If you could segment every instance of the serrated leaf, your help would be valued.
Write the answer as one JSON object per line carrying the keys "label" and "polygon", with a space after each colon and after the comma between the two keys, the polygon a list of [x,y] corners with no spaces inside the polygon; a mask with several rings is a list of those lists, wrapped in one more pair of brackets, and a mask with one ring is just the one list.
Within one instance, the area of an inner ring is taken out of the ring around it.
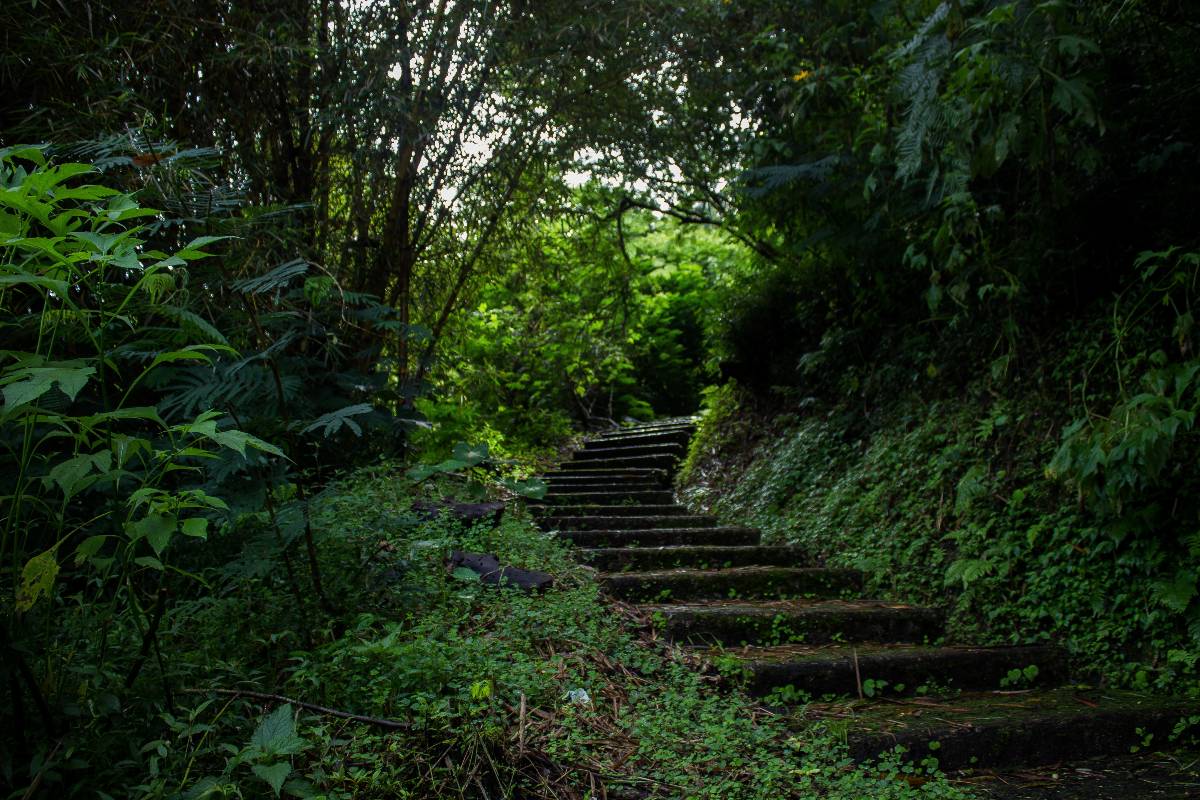
{"label": "serrated leaf", "polygon": [[9,411],[37,400],[55,385],[73,401],[96,370],[92,367],[59,365],[51,367],[33,367],[16,370],[10,377],[18,378],[5,385],[2,391],[5,401],[5,411]]}
{"label": "serrated leaf", "polygon": [[160,555],[165,550],[177,528],[177,520],[174,516],[160,513],[153,513],[136,522],[129,523],[125,526],[126,532],[133,542],[143,538],[147,540],[156,555]]}
{"label": "serrated leaf", "polygon": [[252,766],[252,771],[256,776],[265,781],[270,785],[277,798],[285,781],[292,771],[291,765],[287,762],[279,762],[269,765],[256,764]]}
{"label": "serrated leaf", "polygon": [[16,593],[15,604],[19,611],[29,611],[43,595],[49,595],[60,568],[56,559],[55,547],[31,558],[22,568],[21,584]]}
{"label": "serrated leaf", "polygon": [[266,755],[285,755],[300,752],[304,746],[304,741],[297,736],[292,706],[284,704],[262,720],[252,735],[251,746]]}
{"label": "serrated leaf", "polygon": [[452,572],[452,577],[460,581],[468,583],[477,583],[480,579],[480,575],[469,568],[461,566],[456,568]]}

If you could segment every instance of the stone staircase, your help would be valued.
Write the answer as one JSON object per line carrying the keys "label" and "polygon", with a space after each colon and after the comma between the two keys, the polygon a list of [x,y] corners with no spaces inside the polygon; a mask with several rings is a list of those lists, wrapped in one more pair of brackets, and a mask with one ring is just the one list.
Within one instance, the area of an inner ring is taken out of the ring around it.
{"label": "stone staircase", "polygon": [[901,745],[912,762],[935,757],[942,770],[1029,767],[1165,745],[1179,717],[1199,710],[1180,701],[1070,685],[1065,653],[1054,646],[958,647],[944,642],[943,615],[936,609],[863,597],[861,574],[816,564],[799,548],[762,545],[757,530],[690,513],[673,499],[671,479],[695,426],[686,418],[639,425],[596,435],[546,479],[551,488],[539,509],[541,525],[576,544],[580,558],[600,571],[604,589],[613,597],[638,604],[678,644],[719,656],[726,671],[732,658],[749,691],[791,716],[797,727],[820,723],[845,731],[852,757],[863,761]]}

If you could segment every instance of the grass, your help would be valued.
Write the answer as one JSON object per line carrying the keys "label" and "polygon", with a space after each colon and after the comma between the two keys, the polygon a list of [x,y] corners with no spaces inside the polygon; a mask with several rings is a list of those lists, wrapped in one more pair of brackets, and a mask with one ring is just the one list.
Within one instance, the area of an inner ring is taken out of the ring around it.
{"label": "grass", "polygon": [[[298,608],[277,563],[252,569],[247,530],[226,534],[231,561],[203,575],[219,591],[179,603],[164,635],[164,650],[183,653],[159,675],[149,670],[137,687],[157,710],[154,728],[134,727],[85,682],[76,683],[81,724],[43,765],[40,787],[64,796],[126,796],[138,798],[265,797],[281,796],[338,798],[497,797],[580,798],[606,796],[693,798],[903,798],[914,796],[914,768],[891,761],[861,766],[850,763],[836,734],[816,728],[789,728],[783,719],[735,691],[718,691],[716,672],[658,638],[648,620],[631,608],[602,600],[590,570],[575,563],[567,546],[539,530],[522,510],[512,506],[499,526],[466,527],[445,519],[425,523],[408,512],[413,491],[392,466],[357,472],[323,494],[313,519],[330,596],[336,599],[338,615],[322,618],[310,607]],[[505,562],[553,573],[557,586],[541,596],[491,588],[443,566],[450,549],[493,552]],[[932,772],[920,776],[921,797],[962,798],[963,792]],[[163,678],[174,687],[173,703],[155,697]],[[315,707],[356,715],[350,720]]]}

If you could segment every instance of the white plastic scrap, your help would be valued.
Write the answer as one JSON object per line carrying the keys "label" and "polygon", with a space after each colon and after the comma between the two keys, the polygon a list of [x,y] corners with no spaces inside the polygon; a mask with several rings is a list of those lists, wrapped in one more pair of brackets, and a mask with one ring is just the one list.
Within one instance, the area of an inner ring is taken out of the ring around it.
{"label": "white plastic scrap", "polygon": [[591,701],[589,694],[584,688],[576,688],[568,691],[565,696],[565,700],[577,705],[590,705]]}

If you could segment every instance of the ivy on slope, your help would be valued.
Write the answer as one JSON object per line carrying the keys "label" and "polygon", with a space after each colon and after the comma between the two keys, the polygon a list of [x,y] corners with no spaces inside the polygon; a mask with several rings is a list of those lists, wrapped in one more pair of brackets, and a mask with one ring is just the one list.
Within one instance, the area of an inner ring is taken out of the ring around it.
{"label": "ivy on slope", "polygon": [[[801,413],[755,412],[753,399],[730,385],[710,395],[710,410],[694,443],[682,479],[690,502],[762,529],[770,541],[799,545],[832,564],[861,568],[869,574],[869,589],[879,595],[946,607],[950,636],[965,643],[1059,642],[1069,648],[1081,675],[1117,685],[1200,696],[1200,609],[1195,599],[1195,576],[1200,566],[1187,474],[1177,472],[1157,494],[1144,491],[1118,516],[1102,514],[1054,478],[1047,469],[1059,448],[1067,410],[1033,378],[1009,384],[1002,393],[984,379],[955,394],[938,393],[930,377],[921,392],[896,393],[873,408],[866,423],[860,403],[807,400]],[[1092,332],[1083,327],[1047,364],[1058,362],[1057,370],[1041,375],[1047,385],[1067,378],[1087,350]],[[1189,451],[1174,453],[1174,462],[1187,464]]]}

